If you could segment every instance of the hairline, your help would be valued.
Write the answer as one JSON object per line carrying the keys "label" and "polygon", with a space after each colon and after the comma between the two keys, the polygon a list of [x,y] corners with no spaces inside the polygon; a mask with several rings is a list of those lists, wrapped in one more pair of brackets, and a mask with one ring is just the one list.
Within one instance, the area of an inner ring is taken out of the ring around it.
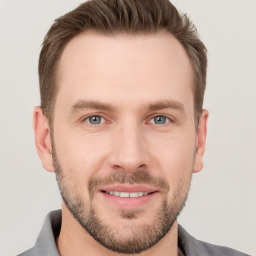
{"label": "hairline", "polygon": [[54,114],[57,96],[59,91],[59,86],[60,86],[59,82],[61,74],[60,65],[63,54],[66,48],[71,41],[76,38],[83,34],[90,34],[103,36],[108,37],[116,38],[124,36],[138,37],[145,36],[155,35],[163,33],[172,35],[178,42],[184,50],[188,59],[191,68],[192,80],[191,88],[193,96],[193,109],[195,125],[196,130],[197,130],[199,122],[200,117],[196,116],[198,115],[196,108],[196,102],[195,104],[196,95],[196,88],[197,84],[196,73],[193,63],[189,55],[187,50],[177,37],[172,33],[165,28],[156,29],[151,31],[122,31],[124,30],[117,31],[105,32],[101,30],[93,29],[89,28],[79,32],[72,37],[68,40],[66,42],[57,56],[56,61],[54,68],[52,80],[52,84],[55,88],[55,92],[51,102],[51,106],[47,108],[47,118],[51,127],[53,127],[54,118]]}

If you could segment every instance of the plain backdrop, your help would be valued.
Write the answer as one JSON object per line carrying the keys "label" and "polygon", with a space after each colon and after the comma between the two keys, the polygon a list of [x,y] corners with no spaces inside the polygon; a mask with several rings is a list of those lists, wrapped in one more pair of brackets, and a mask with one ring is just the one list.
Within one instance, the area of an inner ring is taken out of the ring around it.
{"label": "plain backdrop", "polygon": [[[213,1],[199,0],[176,0],[172,2],[183,12],[188,13],[197,27],[201,38],[206,44],[209,54],[209,63],[208,80],[205,101],[205,106],[210,112],[204,170],[193,177],[191,192],[184,210],[179,218],[179,222],[196,238],[216,244],[229,246],[252,255],[256,255],[256,14],[256,0],[217,0]],[[15,255],[33,246],[40,230],[45,216],[49,211],[60,208],[61,202],[54,175],[44,170],[36,153],[32,128],[32,115],[33,107],[40,104],[37,71],[38,56],[43,38],[54,19],[76,7],[82,1],[68,0],[0,0],[0,255]]]}

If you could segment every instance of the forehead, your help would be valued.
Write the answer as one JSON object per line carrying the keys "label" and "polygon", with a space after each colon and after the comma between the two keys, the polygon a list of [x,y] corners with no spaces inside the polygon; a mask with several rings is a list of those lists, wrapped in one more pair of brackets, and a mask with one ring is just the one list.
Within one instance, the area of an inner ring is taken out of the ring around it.
{"label": "forehead", "polygon": [[185,50],[179,42],[169,33],[161,31],[155,34],[143,35],[131,35],[123,34],[107,36],[91,32],[85,32],[72,39],[66,46],[60,59],[58,74],[58,90],[57,99],[63,97],[72,104],[78,97],[91,98],[96,101],[100,98],[113,101],[120,99],[120,103],[125,100],[136,99],[142,102],[149,100],[156,101],[163,97],[170,97],[175,100],[185,94],[189,94],[192,98],[193,74],[190,62]]}

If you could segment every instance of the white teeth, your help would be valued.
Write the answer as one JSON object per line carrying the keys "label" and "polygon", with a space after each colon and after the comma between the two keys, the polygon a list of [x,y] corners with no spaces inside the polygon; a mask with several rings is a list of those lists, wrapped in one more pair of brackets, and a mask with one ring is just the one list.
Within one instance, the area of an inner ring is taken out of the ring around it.
{"label": "white teeth", "polygon": [[133,192],[131,193],[127,192],[111,191],[104,191],[107,193],[111,195],[117,196],[120,197],[124,197],[129,198],[129,197],[133,198],[140,197],[150,194],[146,192]]}
{"label": "white teeth", "polygon": [[133,197],[138,197],[138,193],[136,192],[132,193],[130,193],[130,197],[135,198]]}
{"label": "white teeth", "polygon": [[120,192],[116,191],[115,192],[114,190],[113,195],[118,196],[120,195]]}
{"label": "white teeth", "polygon": [[143,196],[143,192],[139,192],[138,194],[139,198],[141,196]]}
{"label": "white teeth", "polygon": [[129,194],[130,193],[124,192],[120,192],[120,195],[118,196],[123,197],[130,197]]}

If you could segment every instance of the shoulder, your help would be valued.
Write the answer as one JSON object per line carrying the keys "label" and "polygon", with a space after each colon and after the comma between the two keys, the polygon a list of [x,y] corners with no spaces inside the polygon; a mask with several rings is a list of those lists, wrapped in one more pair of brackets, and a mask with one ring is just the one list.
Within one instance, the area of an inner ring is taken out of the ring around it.
{"label": "shoulder", "polygon": [[18,255],[19,256],[44,256],[48,255],[55,256],[59,256],[58,250],[57,249],[55,240],[58,235],[60,231],[62,218],[61,210],[56,210],[58,211],[53,211],[49,213],[46,217],[42,228],[37,238],[35,245],[30,249]]}
{"label": "shoulder", "polygon": [[35,256],[35,248],[34,247],[30,249],[16,256]]}
{"label": "shoulder", "polygon": [[202,241],[196,239],[187,232],[184,228],[179,225],[179,247],[183,249],[182,250],[186,256],[198,255],[211,256],[250,256],[248,255],[233,249],[227,247],[215,245]]}
{"label": "shoulder", "polygon": [[202,255],[206,255],[221,256],[250,256],[246,254],[238,251],[234,249],[228,247],[215,245],[201,241],[197,240],[199,248],[202,253]]}

